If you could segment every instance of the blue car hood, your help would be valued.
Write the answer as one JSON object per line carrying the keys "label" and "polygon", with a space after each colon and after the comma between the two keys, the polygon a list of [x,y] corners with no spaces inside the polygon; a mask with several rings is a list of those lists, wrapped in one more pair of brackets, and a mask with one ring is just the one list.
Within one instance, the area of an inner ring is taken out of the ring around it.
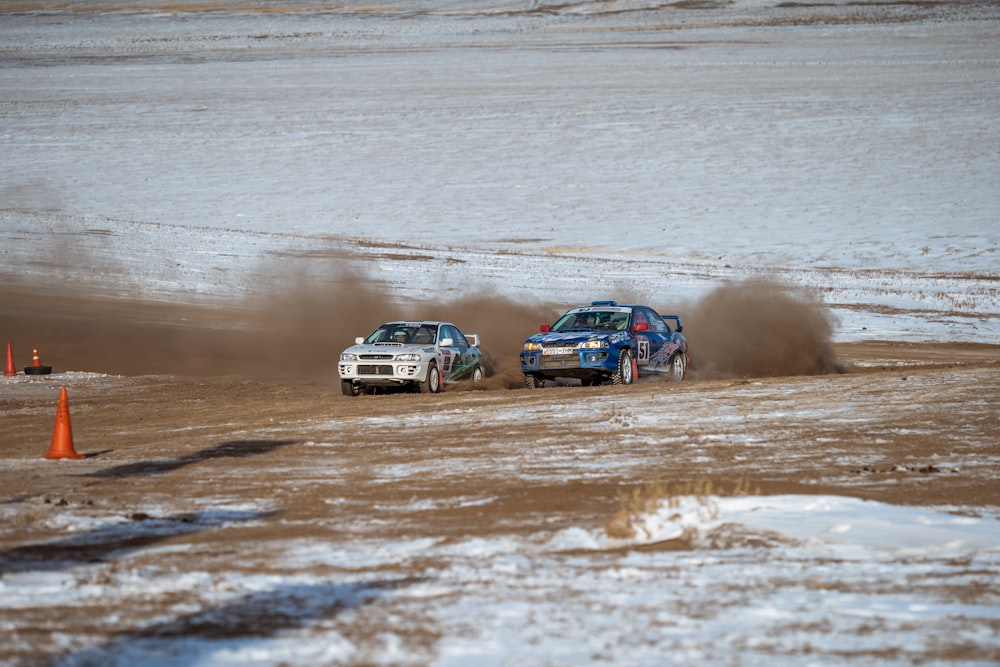
{"label": "blue car hood", "polygon": [[614,332],[580,331],[571,331],[569,332],[556,332],[540,333],[530,337],[526,341],[536,342],[545,345],[557,344],[566,345],[573,345],[591,340],[595,340],[608,339]]}

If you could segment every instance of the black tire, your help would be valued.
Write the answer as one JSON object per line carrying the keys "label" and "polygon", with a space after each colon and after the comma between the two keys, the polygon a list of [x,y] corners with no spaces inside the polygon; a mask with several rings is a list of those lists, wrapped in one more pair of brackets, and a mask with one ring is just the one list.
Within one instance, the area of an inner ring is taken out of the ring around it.
{"label": "black tire", "polygon": [[441,375],[435,362],[431,362],[428,368],[427,378],[423,381],[419,383],[419,387],[420,393],[438,393],[441,389]]}
{"label": "black tire", "polygon": [[360,386],[355,384],[349,380],[342,380],[341,384],[342,392],[345,396],[358,396],[361,392]]}
{"label": "black tire", "polygon": [[473,370],[471,378],[473,383],[481,382],[485,377],[485,371],[481,366],[477,365]]}
{"label": "black tire", "polygon": [[612,383],[615,385],[629,385],[633,384],[635,380],[631,354],[628,349],[624,349],[620,352],[617,370],[612,377]]}
{"label": "black tire", "polygon": [[52,366],[25,366],[24,369],[24,375],[46,375],[51,374],[52,370]]}
{"label": "black tire", "polygon": [[683,380],[686,374],[687,366],[687,356],[682,352],[678,352],[671,360],[670,371],[669,373],[671,380],[679,381]]}
{"label": "black tire", "polygon": [[544,379],[541,378],[533,374],[527,373],[524,376],[524,384],[526,388],[531,389],[541,389],[544,385]]}

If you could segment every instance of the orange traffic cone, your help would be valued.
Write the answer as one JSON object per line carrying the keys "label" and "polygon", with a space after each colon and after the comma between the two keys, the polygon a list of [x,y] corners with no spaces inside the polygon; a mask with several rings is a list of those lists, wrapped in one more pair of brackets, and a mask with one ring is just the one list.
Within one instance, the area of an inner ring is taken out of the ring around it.
{"label": "orange traffic cone", "polygon": [[6,363],[5,376],[9,377],[17,375],[17,371],[14,365],[12,353],[11,343],[8,341],[7,348],[7,358]]}
{"label": "orange traffic cone", "polygon": [[62,386],[60,394],[52,440],[49,452],[45,455],[45,459],[85,459],[83,455],[77,454],[74,448],[66,388]]}
{"label": "orange traffic cone", "polygon": [[33,348],[33,361],[31,366],[26,366],[23,372],[27,375],[46,375],[52,372],[52,366],[43,366],[41,363],[37,348]]}
{"label": "orange traffic cone", "polygon": [[632,361],[632,373],[633,383],[636,383],[638,380],[638,370],[637,361],[633,356]]}

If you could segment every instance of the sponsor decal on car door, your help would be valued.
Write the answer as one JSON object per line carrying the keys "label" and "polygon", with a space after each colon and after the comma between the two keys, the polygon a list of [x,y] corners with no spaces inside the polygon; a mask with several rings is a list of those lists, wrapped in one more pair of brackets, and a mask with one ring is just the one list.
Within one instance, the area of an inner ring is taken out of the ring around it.
{"label": "sponsor decal on car door", "polygon": [[439,361],[440,365],[440,369],[446,376],[450,374],[453,363],[454,353],[448,348],[441,348]]}

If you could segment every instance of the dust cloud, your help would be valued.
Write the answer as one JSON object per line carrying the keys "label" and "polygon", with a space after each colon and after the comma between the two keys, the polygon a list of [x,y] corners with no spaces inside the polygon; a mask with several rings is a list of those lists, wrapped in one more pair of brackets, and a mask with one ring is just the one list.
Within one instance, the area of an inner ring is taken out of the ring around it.
{"label": "dust cloud", "polygon": [[255,314],[251,328],[258,333],[258,343],[265,343],[268,350],[284,350],[297,356],[293,359],[271,358],[268,367],[259,369],[273,376],[287,376],[290,369],[295,369],[294,376],[317,380],[338,381],[336,366],[341,351],[354,343],[355,337],[366,336],[385,321],[404,319],[439,320],[453,322],[466,334],[479,334],[487,379],[477,389],[511,388],[523,385],[518,355],[527,332],[537,331],[540,324],[551,322],[556,311],[542,307],[519,303],[499,295],[481,295],[464,297],[451,301],[401,301],[391,296],[389,288],[372,281],[353,263],[345,263],[331,279],[317,280],[315,275],[295,277],[284,287],[244,304],[244,309]]}
{"label": "dust cloud", "polygon": [[[393,296],[391,286],[371,279],[357,262],[339,257],[317,272],[282,274],[272,266],[256,275],[268,277],[235,302],[194,304],[132,299],[110,295],[104,284],[100,292],[83,284],[61,288],[15,284],[0,285],[0,336],[12,344],[18,369],[31,363],[31,348],[39,348],[41,362],[57,371],[86,371],[120,375],[238,376],[261,381],[336,384],[339,352],[384,322],[394,319],[437,319],[455,322],[464,332],[480,334],[488,379],[474,388],[482,390],[523,387],[518,358],[523,340],[575,303],[553,304],[517,301],[500,294],[485,293],[450,300],[401,301]],[[690,376],[694,379],[826,373],[839,370],[832,354],[830,317],[820,302],[799,291],[773,283],[751,282],[722,286],[682,313],[694,363]]]}
{"label": "dust cloud", "polygon": [[320,269],[286,275],[275,274],[274,265],[259,268],[260,283],[247,290],[248,296],[230,303],[184,304],[112,296],[105,284],[98,290],[86,285],[56,287],[15,284],[0,285],[0,336],[12,344],[18,370],[31,363],[31,349],[38,347],[42,364],[53,366],[54,372],[81,371],[126,375],[242,376],[262,381],[338,384],[337,363],[342,350],[386,321],[397,319],[439,319],[455,322],[464,332],[480,334],[488,378],[478,389],[522,387],[517,356],[523,340],[541,324],[551,322],[557,311],[543,306],[519,303],[501,296],[482,295],[449,301],[403,302],[393,297],[389,286],[371,279],[354,261],[341,260]]}
{"label": "dust cloud", "polygon": [[825,305],[808,291],[768,280],[750,280],[719,287],[692,306],[688,315],[683,318],[693,364],[689,374],[696,379],[709,379],[823,374],[844,371],[835,358],[832,342],[833,319]]}
{"label": "dust cloud", "polygon": [[482,345],[487,376],[482,388],[516,388],[524,386],[520,366],[519,355],[525,338],[538,332],[541,324],[551,324],[561,311],[557,308],[538,304],[521,303],[499,295],[477,295],[442,304],[430,304],[422,309],[427,319],[437,319],[454,322],[463,332],[479,334]]}

